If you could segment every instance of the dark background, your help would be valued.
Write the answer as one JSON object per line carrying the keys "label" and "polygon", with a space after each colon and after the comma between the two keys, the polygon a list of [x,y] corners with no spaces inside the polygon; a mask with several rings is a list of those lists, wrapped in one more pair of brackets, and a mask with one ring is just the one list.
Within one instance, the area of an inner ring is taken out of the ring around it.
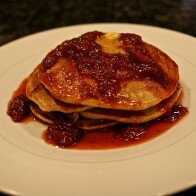
{"label": "dark background", "polygon": [[[11,41],[29,34],[53,28],[77,24],[90,23],[115,22],[130,23],[144,24],[162,27],[171,29],[185,33],[196,37],[196,0],[85,0],[11,0],[0,0],[0,46]],[[175,194],[176,196],[185,195],[193,195],[193,189],[183,192]]]}
{"label": "dark background", "polygon": [[196,36],[196,0],[0,0],[0,45],[4,44],[12,40],[40,31],[63,26],[86,23],[116,22],[131,23],[145,24],[167,28],[175,30]]}

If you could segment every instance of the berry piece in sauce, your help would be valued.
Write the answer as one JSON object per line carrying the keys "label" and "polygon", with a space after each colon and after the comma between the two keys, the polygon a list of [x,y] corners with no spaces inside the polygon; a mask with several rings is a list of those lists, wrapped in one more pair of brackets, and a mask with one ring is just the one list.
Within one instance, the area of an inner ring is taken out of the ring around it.
{"label": "berry piece in sauce", "polygon": [[8,110],[8,114],[12,119],[15,122],[19,122],[29,115],[30,113],[30,108],[29,101],[27,97],[23,95],[18,96],[14,97],[9,105]]}
{"label": "berry piece in sauce", "polygon": [[118,138],[124,141],[125,142],[131,141],[132,140],[136,140],[140,139],[141,135],[145,134],[147,130],[146,127],[147,129],[147,127],[143,125],[144,126],[140,125],[135,125],[129,124],[131,125],[128,125],[124,127],[122,127],[122,128],[119,132],[118,130],[117,137]]}
{"label": "berry piece in sauce", "polygon": [[83,131],[74,126],[74,125],[72,122],[61,118],[53,122],[53,124],[49,125],[46,132],[46,137],[50,140],[51,140],[54,145],[64,148],[64,147],[71,146],[75,145],[82,137],[83,135]]}

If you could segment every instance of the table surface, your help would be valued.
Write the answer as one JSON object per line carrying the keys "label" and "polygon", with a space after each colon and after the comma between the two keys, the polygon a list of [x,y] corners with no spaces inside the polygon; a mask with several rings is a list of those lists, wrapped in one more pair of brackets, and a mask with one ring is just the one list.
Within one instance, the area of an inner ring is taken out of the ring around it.
{"label": "table surface", "polygon": [[[112,22],[133,23],[150,25],[167,28],[185,33],[196,37],[196,0],[118,0],[45,0],[0,0],[0,46],[14,40],[33,33],[53,28],[77,24]],[[175,195],[189,195],[194,192],[191,190],[185,193],[178,193]]]}
{"label": "table surface", "polygon": [[129,0],[63,0],[21,0],[0,0],[0,46],[8,42],[26,35],[45,30],[58,27],[77,24],[91,23],[114,22],[145,24],[167,28],[186,33],[193,36],[196,36],[196,0]]}

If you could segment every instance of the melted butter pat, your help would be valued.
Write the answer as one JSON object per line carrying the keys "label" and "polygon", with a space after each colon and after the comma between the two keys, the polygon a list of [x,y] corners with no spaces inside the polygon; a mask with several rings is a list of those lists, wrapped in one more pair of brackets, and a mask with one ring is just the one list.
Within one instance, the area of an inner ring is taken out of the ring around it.
{"label": "melted butter pat", "polygon": [[121,44],[119,40],[120,34],[111,32],[109,33],[107,33],[103,35],[102,36],[97,38],[96,41],[97,44],[101,45],[102,49],[104,52],[113,54],[118,53],[124,54],[126,53],[121,47],[122,44]]}

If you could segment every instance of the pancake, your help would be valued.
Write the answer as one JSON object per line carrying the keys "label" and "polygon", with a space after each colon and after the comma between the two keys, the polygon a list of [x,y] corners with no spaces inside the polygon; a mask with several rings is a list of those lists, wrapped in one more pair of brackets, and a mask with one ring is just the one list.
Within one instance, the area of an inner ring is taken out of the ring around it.
{"label": "pancake", "polygon": [[[113,126],[118,124],[118,122],[109,120],[98,119],[94,119],[82,118],[80,116],[79,120],[78,117],[75,117],[76,113],[75,113],[71,116],[64,116],[64,118],[73,119],[71,120],[75,121],[76,126],[81,129],[87,131],[98,129],[100,129]],[[61,113],[49,112],[45,112],[40,109],[37,105],[33,104],[30,107],[31,111],[34,115],[37,118],[43,122],[47,124],[52,124],[56,119],[61,118],[63,117]],[[74,119],[75,118],[77,119]]]}
{"label": "pancake", "polygon": [[52,124],[54,120],[54,116],[53,113],[49,112],[44,112],[40,110],[38,106],[32,105],[30,105],[30,109],[33,115],[37,118],[43,122],[48,124]]}
{"label": "pancake", "polygon": [[97,129],[101,129],[114,126],[118,124],[118,122],[107,120],[100,119],[102,120],[94,119],[89,119],[81,118],[83,119],[80,119],[76,122],[76,126],[81,129],[87,131],[95,130]]}
{"label": "pancake", "polygon": [[50,52],[36,68],[32,72],[27,81],[26,88],[26,95],[32,102],[30,107],[31,111],[37,118],[46,123],[50,124],[59,118],[64,118],[69,120],[79,128],[85,130],[91,130],[114,126],[120,123],[126,123],[137,124],[147,122],[155,119],[163,115],[169,111],[175,103],[179,96],[182,90],[179,84],[179,80],[178,67],[174,61],[158,48],[143,41],[141,37],[135,34],[102,33],[102,32],[95,31],[81,35],[80,37],[65,41]]}
{"label": "pancake", "polygon": [[31,74],[28,79],[27,81],[26,88],[26,94],[29,99],[38,105],[40,109],[46,112],[57,111],[65,113],[80,112],[90,108],[87,106],[76,105],[65,103],[54,98],[46,88],[39,82],[38,73],[38,69],[36,68]]}
{"label": "pancake", "polygon": [[40,109],[36,104],[31,104],[30,108],[32,112],[37,118],[46,123],[51,124],[57,119],[62,117],[68,119],[69,119],[75,123],[77,127],[83,130],[87,130],[87,131],[91,130],[104,128],[116,125],[120,123],[130,123],[135,124],[147,122],[157,118],[169,112],[172,107],[178,99],[181,93],[182,89],[179,85],[178,87],[174,93],[168,98],[157,105],[142,111],[136,111],[116,110],[112,109],[94,108],[78,113],[74,113],[65,115],[60,112],[45,112]]}
{"label": "pancake", "polygon": [[177,100],[182,90],[181,87],[178,87],[174,93],[171,96],[155,106],[153,106],[147,109],[139,111],[116,110],[112,109],[94,108],[80,112],[80,114],[86,118],[95,119],[106,119],[115,121],[123,123],[133,123],[135,124],[147,122],[157,118],[163,115],[169,111],[175,103]]}
{"label": "pancake", "polygon": [[128,34],[104,33],[96,31],[84,34],[80,37],[65,41],[49,53],[38,67],[38,72],[39,82],[49,91],[52,96],[59,101],[75,105],[82,105],[90,107],[95,107],[122,110],[141,111],[156,105],[173,94],[179,82],[178,66],[172,59],[159,49],[143,41],[140,36],[133,34]]}

